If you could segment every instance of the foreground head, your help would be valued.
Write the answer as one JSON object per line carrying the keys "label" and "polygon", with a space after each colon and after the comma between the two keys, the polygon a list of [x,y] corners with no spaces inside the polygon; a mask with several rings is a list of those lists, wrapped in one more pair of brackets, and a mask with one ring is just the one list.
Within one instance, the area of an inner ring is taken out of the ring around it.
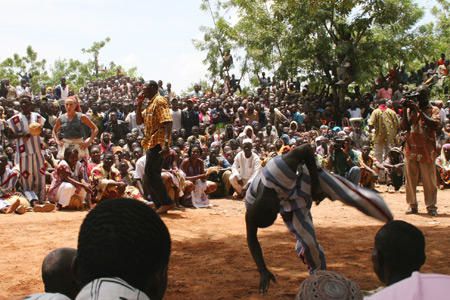
{"label": "foreground head", "polygon": [[384,284],[389,285],[411,276],[414,271],[419,271],[421,267],[425,262],[426,257],[425,252],[425,239],[423,233],[415,226],[404,221],[394,220],[384,225],[377,233],[375,237],[375,243],[372,255],[372,259],[374,270],[378,277]]}
{"label": "foreground head", "polygon": [[314,300],[318,299],[323,300],[331,300],[335,299],[346,300],[354,300],[363,299],[361,291],[357,284],[338,273],[330,271],[324,271],[320,270],[306,278],[300,285],[300,289],[295,299],[298,300]]}
{"label": "foreground head", "polygon": [[75,272],[82,287],[95,279],[106,277],[117,277],[125,281],[132,286],[144,292],[152,299],[162,299],[167,286],[167,270],[170,256],[171,242],[167,227],[155,212],[151,208],[136,200],[123,198],[102,201],[92,210],[88,214],[81,225],[78,240],[78,251],[75,263]]}
{"label": "foreground head", "polygon": [[50,252],[44,259],[42,265],[42,277],[46,293],[58,293],[63,294],[72,299],[74,299],[79,291],[79,289],[72,272],[72,268],[73,262],[76,256],[77,250],[72,248],[59,248]]}

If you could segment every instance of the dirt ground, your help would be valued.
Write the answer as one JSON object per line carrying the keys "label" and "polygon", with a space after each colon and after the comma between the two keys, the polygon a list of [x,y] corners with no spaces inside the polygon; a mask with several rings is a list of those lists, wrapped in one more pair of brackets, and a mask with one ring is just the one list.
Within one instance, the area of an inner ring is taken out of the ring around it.
{"label": "dirt ground", "polygon": [[[172,212],[163,218],[170,230],[173,242],[169,274],[169,284],[165,299],[293,299],[300,283],[307,275],[307,268],[296,257],[294,249],[295,241],[279,218],[274,226],[259,233],[267,264],[277,278],[278,283],[270,287],[269,294],[264,297],[259,295],[257,290],[259,279],[254,263],[246,246],[243,202],[228,200],[212,200],[213,208]],[[22,216],[16,215],[0,215],[0,299],[18,299],[27,294],[44,291],[40,276],[41,261],[47,253],[57,247],[76,247],[78,231],[86,212],[58,212],[56,213],[28,213]],[[318,206],[314,206],[312,210],[318,238],[326,253],[328,268],[342,273],[359,283],[362,289],[373,289],[380,285],[372,270],[370,258],[374,235],[382,224],[339,202],[326,200]],[[383,194],[394,214],[395,218],[410,222],[421,228],[425,234],[427,245],[427,261],[422,271],[450,274],[450,257],[447,252],[450,247],[450,191],[439,191],[438,198],[439,216],[434,218],[425,214],[422,195],[419,196],[421,215],[405,216],[405,194]]]}

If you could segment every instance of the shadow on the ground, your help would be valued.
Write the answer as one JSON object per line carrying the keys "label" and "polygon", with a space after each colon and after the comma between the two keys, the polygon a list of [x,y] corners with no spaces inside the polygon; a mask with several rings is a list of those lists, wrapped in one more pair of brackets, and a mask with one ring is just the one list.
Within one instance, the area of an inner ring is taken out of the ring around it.
{"label": "shadow on the ground", "polygon": [[[261,299],[257,292],[259,277],[254,263],[247,248],[244,234],[236,235],[221,239],[208,237],[180,242],[174,241],[172,248],[169,276],[169,284],[165,299]],[[374,235],[381,226],[361,226],[357,227],[336,228],[324,227],[316,228],[318,238],[326,253],[328,269],[339,272],[354,280],[365,290],[373,289],[381,285],[372,271],[371,257]],[[288,232],[277,230],[263,230],[260,239],[268,267],[277,277],[277,284],[271,286],[268,295],[263,299],[293,299],[300,283],[308,275],[306,266],[297,258],[294,250],[295,240]],[[450,246],[450,236],[447,228],[433,228],[427,227],[422,229],[425,233],[427,244],[427,262],[422,271],[438,273],[449,273],[450,260],[447,250]]]}

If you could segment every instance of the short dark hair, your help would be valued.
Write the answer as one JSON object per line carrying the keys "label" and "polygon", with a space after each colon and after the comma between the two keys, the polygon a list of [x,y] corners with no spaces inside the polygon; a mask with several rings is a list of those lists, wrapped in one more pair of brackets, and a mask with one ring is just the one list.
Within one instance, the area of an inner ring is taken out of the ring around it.
{"label": "short dark hair", "polygon": [[170,255],[171,245],[170,235],[166,226],[157,214],[149,207],[142,202],[133,199],[121,198],[119,199],[103,200],[92,210],[88,214],[81,225],[78,240],[78,251],[76,263],[76,267],[78,278],[82,286],[97,278],[106,277],[116,277],[120,278],[136,288],[147,293],[151,291],[151,286],[156,289],[165,287],[158,287],[150,281],[162,273],[166,274]]}
{"label": "short dark hair", "polygon": [[149,80],[151,81],[146,82],[145,87],[150,88],[159,88],[159,87],[156,81],[153,80]]}
{"label": "short dark hair", "polygon": [[380,254],[382,255],[384,263],[392,270],[399,273],[404,272],[412,273],[419,270],[426,260],[425,249],[425,239],[423,233],[415,226],[404,221],[394,220],[384,225],[377,233],[375,237],[375,247]]}
{"label": "short dark hair", "polygon": [[73,248],[59,248],[50,252],[44,259],[42,265],[42,278],[46,293],[58,293],[63,294],[74,300],[79,290],[72,272],[72,265],[77,252],[77,250]]}

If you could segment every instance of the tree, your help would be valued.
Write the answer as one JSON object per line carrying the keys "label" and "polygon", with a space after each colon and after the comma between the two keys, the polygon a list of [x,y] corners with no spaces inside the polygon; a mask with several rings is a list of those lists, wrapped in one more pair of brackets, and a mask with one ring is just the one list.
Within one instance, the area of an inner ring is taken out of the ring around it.
{"label": "tree", "polygon": [[90,48],[86,49],[82,49],[83,53],[88,53],[93,55],[93,59],[86,62],[74,59],[57,59],[50,68],[47,68],[47,63],[45,59],[39,60],[37,54],[30,45],[27,47],[25,56],[14,54],[0,63],[0,79],[8,78],[12,85],[18,85],[20,76],[30,75],[31,79],[30,83],[32,91],[36,92],[40,90],[41,86],[56,86],[60,81],[61,77],[66,77],[72,89],[76,92],[88,82],[111,77],[120,73],[131,77],[137,77],[137,71],[136,66],[127,70],[111,61],[107,66],[99,64],[99,58],[100,50],[110,41],[110,37],[100,42],[94,42]]}
{"label": "tree", "polygon": [[211,67],[218,58],[213,47],[209,48],[212,40],[210,36],[220,36],[235,48],[244,50],[248,67],[257,73],[263,68],[274,70],[276,77],[285,80],[304,74],[311,75],[310,80],[317,82],[316,87],[325,84],[332,88],[336,99],[343,99],[350,83],[366,84],[380,72],[385,73],[392,64],[406,63],[414,57],[415,49],[411,47],[411,41],[418,33],[413,29],[424,12],[411,0],[279,0],[268,1],[264,0],[230,0],[226,1],[217,1],[218,13],[222,9],[234,9],[239,19],[233,24],[222,19],[225,24],[218,23],[215,28],[203,28],[205,35],[203,42],[197,42],[198,49],[208,51],[206,60]]}
{"label": "tree", "polygon": [[30,84],[32,89],[35,90],[39,89],[40,85],[48,80],[48,74],[46,70],[46,59],[39,60],[37,54],[30,45],[26,48],[26,52],[24,56],[20,56],[20,55],[16,53],[11,57],[6,59],[0,63],[0,78],[9,78],[12,85],[19,85],[19,78],[23,78],[27,77],[30,78]]}
{"label": "tree", "polygon": [[98,79],[99,75],[99,69],[100,67],[99,62],[99,58],[100,50],[105,47],[106,44],[110,42],[111,38],[107,37],[103,40],[94,42],[88,49],[82,48],[81,50],[83,53],[92,55],[93,56],[93,60],[89,61],[93,64],[94,68],[95,75]]}

